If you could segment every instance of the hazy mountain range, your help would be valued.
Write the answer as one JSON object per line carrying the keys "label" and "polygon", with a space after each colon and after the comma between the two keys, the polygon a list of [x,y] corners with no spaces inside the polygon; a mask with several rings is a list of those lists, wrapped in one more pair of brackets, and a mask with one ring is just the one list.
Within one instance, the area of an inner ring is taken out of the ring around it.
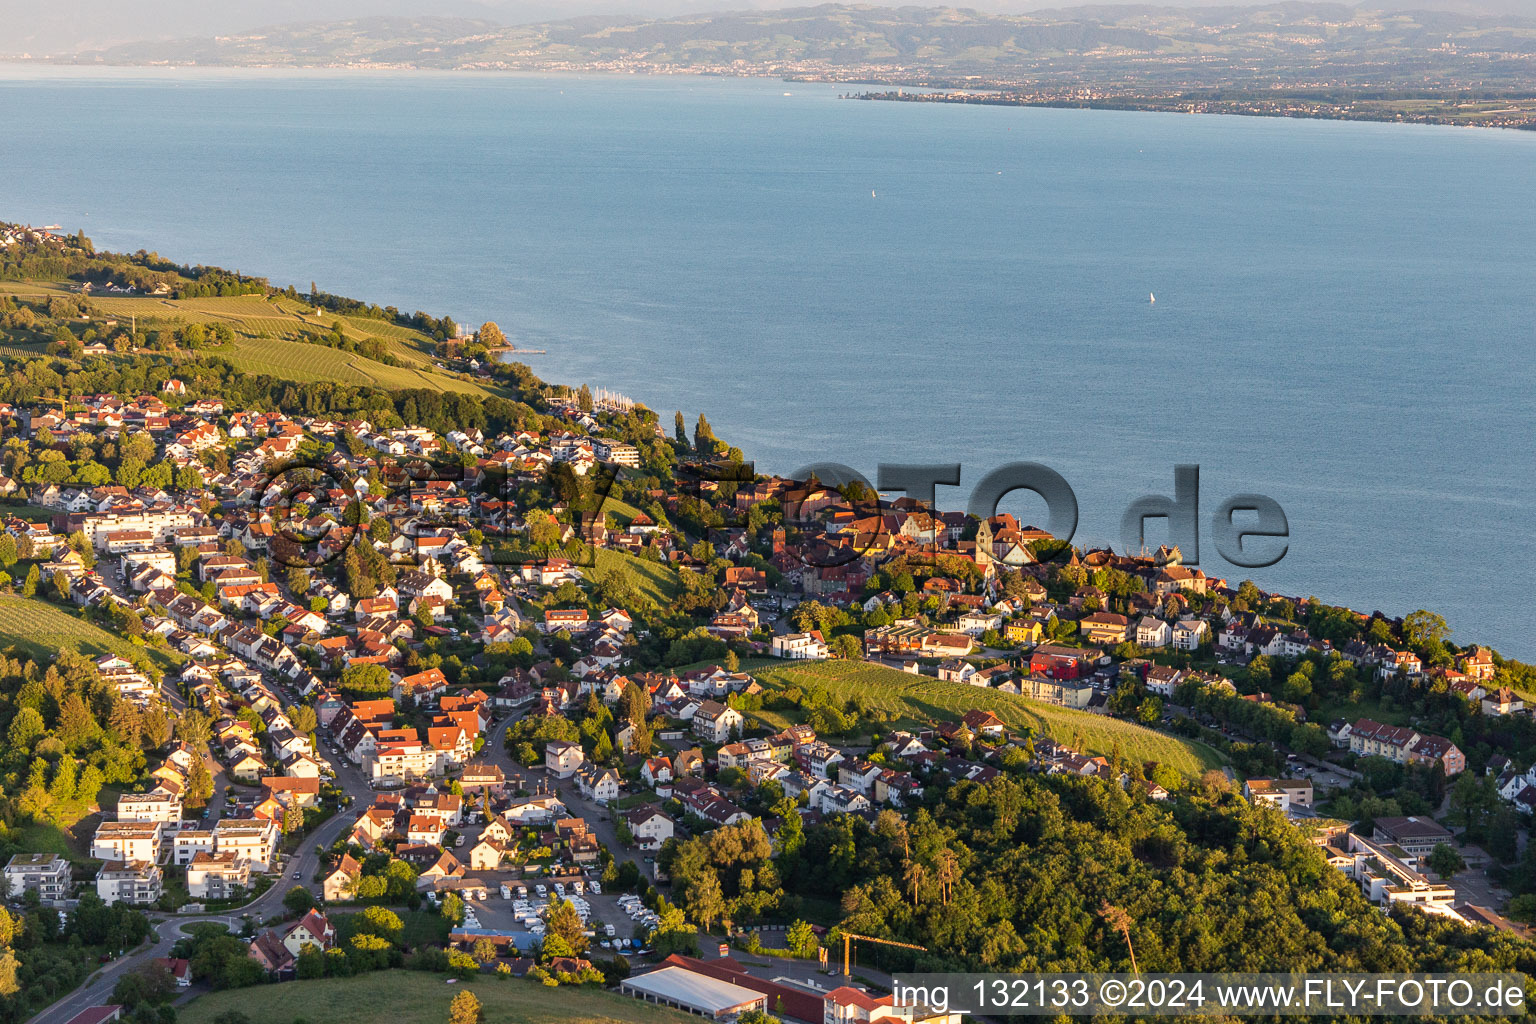
{"label": "hazy mountain range", "polygon": [[[81,51],[66,58],[88,63],[241,66],[325,66],[365,64],[440,69],[498,68],[537,69],[601,68],[811,75],[889,81],[976,77],[1013,81],[1152,82],[1209,85],[1307,81],[1327,85],[1381,86],[1424,85],[1528,87],[1536,83],[1536,17],[1455,12],[1391,11],[1332,3],[1282,2],[1256,6],[1094,6],[1005,14],[967,9],[828,4],[804,8],[687,14],[661,19],[596,14],[513,26],[500,19],[536,9],[530,2],[446,0],[431,17],[384,13],[336,21],[312,20],[217,34],[140,40]],[[253,7],[278,13],[299,6],[294,0],[268,0]],[[337,0],[314,0],[303,7],[310,16],[327,14]],[[370,8],[409,7],[408,0],[368,0]],[[685,5],[695,0],[658,0]]]}
{"label": "hazy mountain range", "polygon": [[[229,35],[296,22],[343,21],[375,17],[462,18],[507,26],[598,15],[634,19],[656,19],[723,11],[762,10],[785,6],[781,0],[146,0],[128,5],[118,0],[0,0],[0,55],[67,55],[134,42]],[[1533,14],[1533,0],[1374,0],[1359,6],[1385,10],[1429,9],[1492,15]],[[1060,0],[972,0],[963,7],[991,14],[1020,13],[1063,6]],[[1167,7],[1231,6],[1231,0],[1169,0]],[[877,6],[905,6],[904,0],[874,0]]]}

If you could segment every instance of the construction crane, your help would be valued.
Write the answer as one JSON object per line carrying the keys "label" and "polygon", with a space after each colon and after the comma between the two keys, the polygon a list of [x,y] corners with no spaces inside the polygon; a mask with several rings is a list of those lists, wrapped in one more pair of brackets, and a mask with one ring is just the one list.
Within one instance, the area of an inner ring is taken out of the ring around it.
{"label": "construction crane", "polygon": [[843,963],[842,976],[847,977],[851,976],[850,960],[851,944],[853,939],[889,946],[919,951],[927,951],[926,947],[854,933],[843,932]]}

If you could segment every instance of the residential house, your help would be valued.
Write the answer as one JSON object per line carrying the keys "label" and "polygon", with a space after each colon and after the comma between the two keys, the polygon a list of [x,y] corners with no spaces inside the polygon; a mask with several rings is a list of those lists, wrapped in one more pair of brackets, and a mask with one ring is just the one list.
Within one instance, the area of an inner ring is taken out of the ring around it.
{"label": "residential house", "polygon": [[567,779],[574,775],[586,759],[580,744],[556,740],[547,744],[545,752],[545,768],[550,774],[560,779]]}
{"label": "residential house", "polygon": [[675,831],[674,822],[655,805],[644,805],[623,812],[622,817],[637,845],[642,849],[657,849],[668,839],[673,838]]}
{"label": "residential house", "polygon": [[585,763],[577,771],[576,776],[579,789],[583,796],[601,805],[605,805],[620,796],[619,776],[616,770],[606,767],[601,767],[591,763]]}
{"label": "residential house", "polygon": [[691,729],[694,735],[708,742],[719,744],[725,742],[734,735],[738,735],[744,723],[744,717],[736,710],[713,700],[706,700],[700,704],[692,718]]}
{"label": "residential house", "polygon": [[361,876],[361,864],[349,854],[343,854],[342,859],[322,878],[322,894],[325,901],[331,903],[353,898],[358,880]]}
{"label": "residential house", "polygon": [[1167,622],[1152,616],[1144,616],[1136,623],[1135,634],[1135,642],[1139,647],[1155,649],[1169,646],[1172,642],[1174,632]]}

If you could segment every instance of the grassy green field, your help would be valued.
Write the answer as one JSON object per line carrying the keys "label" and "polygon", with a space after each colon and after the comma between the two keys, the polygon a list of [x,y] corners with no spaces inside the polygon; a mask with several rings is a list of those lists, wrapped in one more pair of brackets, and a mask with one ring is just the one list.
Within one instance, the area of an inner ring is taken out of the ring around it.
{"label": "grassy green field", "polygon": [[[432,365],[432,340],[412,329],[384,321],[312,310],[306,303],[281,297],[242,296],[176,300],[143,296],[91,296],[98,320],[121,320],[136,316],[141,328],[219,322],[227,324],[237,337],[232,345],[210,350],[244,371],[300,381],[323,380],[393,389],[422,388],[490,395],[493,390],[435,369]],[[349,340],[379,339],[403,365],[391,366],[373,359],[305,342],[306,337],[327,333],[339,322]],[[0,285],[0,292],[32,298],[74,294],[60,282],[16,282]],[[35,356],[47,346],[0,346],[0,355]]]}
{"label": "grassy green field", "polygon": [[611,572],[619,572],[630,576],[640,591],[659,607],[666,608],[676,597],[680,585],[675,570],[663,564],[642,559],[624,552],[607,549],[597,549],[594,567],[581,570],[587,578],[596,581]]}
{"label": "grassy green field", "polygon": [[[34,658],[48,658],[61,648],[68,648],[93,657],[112,652],[126,657],[137,648],[125,638],[109,632],[48,602],[11,595],[0,596],[0,649],[16,645]],[[152,655],[161,661],[178,662],[183,659],[173,653],[153,651]]]}
{"label": "grassy green field", "polygon": [[[35,853],[47,853],[59,855],[73,862],[84,862],[90,859],[87,855],[97,818],[82,815],[69,826],[62,826],[47,822],[32,822],[10,831],[7,836],[19,850]],[[110,803],[111,797],[104,794],[100,799]]]}
{"label": "grassy green field", "polygon": [[450,1003],[457,992],[470,988],[481,1001],[488,1024],[682,1024],[696,1017],[591,988],[551,988],[519,979],[498,979],[486,976],[449,985],[441,975],[394,970],[350,978],[301,981],[206,994],[177,1009],[179,1024],[211,1024],[222,1013],[236,1009],[248,1016],[253,1024],[292,1024],[297,1018],[317,1024],[441,1024],[448,1020]]}
{"label": "grassy green field", "polygon": [[[943,681],[864,662],[829,661],[823,662],[751,662],[745,667],[767,687],[816,686],[827,691],[837,701],[858,697],[865,705],[886,710],[896,716],[900,727],[912,728],[956,720],[972,709],[986,709],[1012,727],[1032,727],[1039,733],[1087,753],[1108,755],[1117,747],[1127,759],[1161,762],[1191,776],[1222,763],[1221,754],[1204,744],[1193,743],[1122,720],[1049,705],[993,689]],[[766,711],[756,713],[771,725],[781,727],[790,723],[780,715]]]}
{"label": "grassy green field", "polygon": [[51,520],[58,514],[58,510],[21,503],[16,504],[0,503],[0,518],[16,517],[31,522],[47,522]]}
{"label": "grassy green field", "polygon": [[1325,725],[1336,719],[1343,719],[1352,722],[1361,718],[1368,718],[1391,725],[1407,725],[1412,716],[1408,707],[1384,708],[1379,701],[1371,701],[1325,700],[1317,711],[1309,713],[1309,719]]}
{"label": "grassy green field", "polygon": [[605,516],[610,514],[617,518],[620,522],[626,525],[640,513],[639,509],[629,503],[615,497],[610,496],[603,501],[602,510]]}

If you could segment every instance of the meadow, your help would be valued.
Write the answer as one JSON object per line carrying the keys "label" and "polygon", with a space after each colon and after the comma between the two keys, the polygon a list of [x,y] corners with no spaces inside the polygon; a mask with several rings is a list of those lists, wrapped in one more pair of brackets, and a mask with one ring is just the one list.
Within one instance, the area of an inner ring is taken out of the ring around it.
{"label": "meadow", "polygon": [[[1189,776],[1222,764],[1222,756],[1209,746],[1170,736],[1134,723],[1080,711],[1053,706],[990,688],[944,681],[865,662],[834,661],[816,662],[752,661],[743,666],[767,688],[820,687],[838,703],[855,697],[866,706],[887,711],[895,717],[897,727],[912,729],[957,720],[971,709],[986,709],[1013,728],[1028,728],[1083,752],[1108,756],[1117,749],[1129,760],[1161,762]],[[771,726],[782,727],[791,723],[783,714],[767,710],[755,713]]]}
{"label": "meadow", "polygon": [[680,586],[675,570],[665,565],[640,558],[621,551],[601,548],[596,550],[595,566],[582,569],[583,575],[594,581],[614,572],[629,576],[640,592],[664,610],[676,599]]}
{"label": "meadow", "polygon": [[485,1020],[497,1024],[683,1024],[698,1018],[597,989],[580,987],[549,988],[529,981],[482,976],[449,984],[441,975],[404,971],[390,971],[347,978],[301,981],[210,993],[178,1008],[179,1024],[213,1024],[221,1014],[238,1009],[254,1024],[294,1024],[295,1019],[320,1024],[374,1024],[387,1020],[394,1024],[441,1024],[447,1020],[453,996],[466,988],[472,990],[482,1003]]}

